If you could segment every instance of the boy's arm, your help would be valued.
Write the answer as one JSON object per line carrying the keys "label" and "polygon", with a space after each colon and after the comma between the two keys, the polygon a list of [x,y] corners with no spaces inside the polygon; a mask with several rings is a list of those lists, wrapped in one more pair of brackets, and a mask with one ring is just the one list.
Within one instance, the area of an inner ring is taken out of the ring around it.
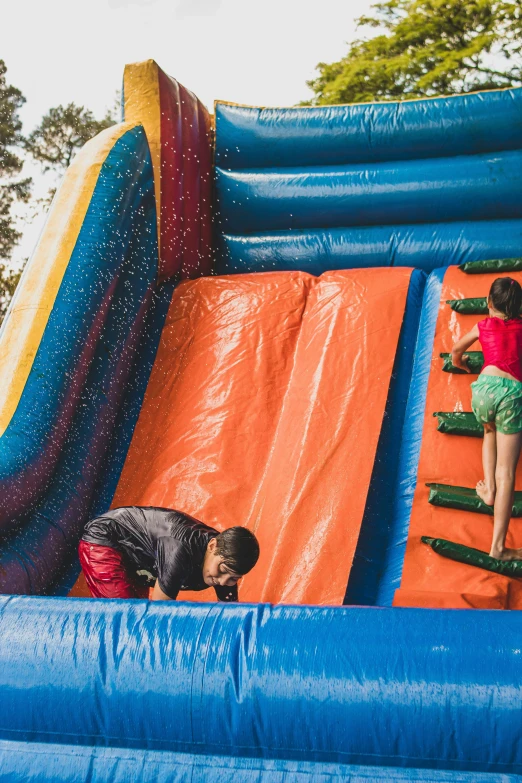
{"label": "boy's arm", "polygon": [[176,596],[172,597],[163,592],[159,584],[158,580],[156,580],[152,593],[151,600],[175,600]]}
{"label": "boy's arm", "polygon": [[466,372],[470,372],[467,362],[467,359],[463,359],[463,354],[475,341],[479,339],[479,332],[478,325],[475,325],[472,330],[462,337],[452,348],[451,357],[453,366],[465,370]]}

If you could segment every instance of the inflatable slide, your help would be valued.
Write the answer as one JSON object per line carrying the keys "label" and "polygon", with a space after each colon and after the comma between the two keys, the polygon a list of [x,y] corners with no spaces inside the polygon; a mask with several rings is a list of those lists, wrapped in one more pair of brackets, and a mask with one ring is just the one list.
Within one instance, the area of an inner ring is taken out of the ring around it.
{"label": "inflatable slide", "polygon": [[[492,518],[473,490],[480,473],[480,434],[471,416],[469,378],[455,373],[447,356],[453,342],[480,318],[491,280],[506,272],[522,280],[522,89],[400,103],[272,109],[217,102],[212,116],[195,95],[148,60],[124,68],[123,121],[88,142],[70,167],[52,206],[44,232],[23,276],[0,334],[0,696],[0,780],[10,781],[240,781],[515,781],[522,773],[520,718],[522,633],[517,611],[522,605],[519,579],[443,558],[421,540],[445,539],[486,551]],[[181,592],[177,602],[91,599],[80,573],[77,550],[83,527],[90,517],[121,505],[155,505],[180,509],[220,529],[239,524],[255,532],[262,546],[259,565],[240,582],[238,605],[218,604],[209,593]],[[511,545],[522,546],[522,530],[516,518],[510,527]],[[479,373],[482,355],[475,354],[472,370]]]}

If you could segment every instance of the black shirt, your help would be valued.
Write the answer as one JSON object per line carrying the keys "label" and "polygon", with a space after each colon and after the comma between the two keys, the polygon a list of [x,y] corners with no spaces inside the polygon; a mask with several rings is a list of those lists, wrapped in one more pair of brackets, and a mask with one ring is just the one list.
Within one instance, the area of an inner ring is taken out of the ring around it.
{"label": "black shirt", "polygon": [[[123,554],[125,563],[137,583],[142,585],[153,584],[156,579],[162,591],[172,599],[176,598],[179,590],[189,590],[198,591],[207,589],[208,585],[203,581],[202,568],[204,558],[209,540],[219,535],[218,531],[183,513],[175,510],[155,507],[138,507],[132,506],[113,509],[87,523],[82,538],[89,543],[116,548]],[[237,587],[214,586],[219,601],[238,601]]]}

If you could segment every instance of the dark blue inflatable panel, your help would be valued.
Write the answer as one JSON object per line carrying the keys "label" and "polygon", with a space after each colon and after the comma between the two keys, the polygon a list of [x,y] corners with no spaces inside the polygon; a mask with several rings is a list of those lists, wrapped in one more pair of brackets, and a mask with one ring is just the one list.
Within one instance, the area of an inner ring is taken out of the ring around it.
{"label": "dark blue inflatable panel", "polygon": [[150,232],[144,224],[155,225],[155,208],[151,160],[145,133],[140,126],[124,134],[114,145],[102,166],[92,198],[16,411],[0,441],[0,488],[2,496],[0,507],[0,529],[11,529],[27,509],[31,507],[48,485],[67,435],[125,261],[133,251],[137,263],[134,275],[142,274],[145,288],[154,280],[157,272],[157,261]]}
{"label": "dark blue inflatable panel", "polygon": [[522,151],[516,150],[481,155],[352,166],[317,168],[305,170],[293,168],[239,171],[216,170],[216,188],[222,231],[230,234],[297,229],[394,224],[431,223],[454,221],[507,219],[522,217]]}
{"label": "dark blue inflatable panel", "polygon": [[[109,249],[100,255],[110,265],[113,255],[119,259],[97,339],[92,347],[89,365],[79,396],[68,415],[68,429],[60,443],[61,450],[53,468],[52,479],[37,501],[29,492],[24,512],[10,518],[10,528],[0,544],[0,593],[43,594],[51,592],[72,561],[77,561],[76,548],[100,479],[104,460],[144,327],[146,316],[152,297],[157,268],[156,217],[150,158],[147,145],[143,151],[144,164],[139,157],[141,175],[140,187],[132,190],[134,197],[130,202],[126,190],[128,183],[120,176],[121,193],[95,187],[93,203],[103,198],[105,203],[98,227],[91,226],[91,233],[99,229],[98,240],[106,239]],[[77,310],[90,286],[90,273],[94,275],[91,286],[96,287],[95,272],[104,261],[86,263],[86,249],[77,244],[65,276],[76,281],[77,291],[68,290],[68,301],[73,313],[71,324],[64,309],[61,330],[56,322],[56,311],[65,306],[62,300],[64,283],[61,288],[36,358],[40,366],[49,343],[53,346],[48,376],[41,377],[42,395],[49,394],[53,383],[65,383],[51,374],[64,370],[51,361],[60,356],[59,345],[76,324]],[[29,403],[25,392],[5,437],[19,421]],[[127,203],[127,215],[124,222],[117,208],[112,216],[111,202]],[[51,412],[46,408],[42,412],[36,404],[31,414],[38,423]],[[121,229],[125,231],[125,240],[111,241],[110,215],[115,221],[112,230],[116,236]],[[29,439],[40,431],[35,426],[35,433],[28,430],[17,434]],[[31,390],[38,400],[39,389],[34,376]],[[143,143],[142,130],[130,138]],[[56,398],[54,410],[58,419],[62,413]],[[83,347],[71,339],[72,346],[80,353]],[[67,354],[71,362],[75,355],[70,346]],[[85,288],[77,283],[85,278]],[[120,167],[114,164],[115,176]],[[51,439],[55,430],[50,426]]]}
{"label": "dark blue inflatable panel", "polygon": [[480,624],[474,612],[429,610],[200,604],[136,601],[102,601],[54,598],[4,597],[0,601],[0,740],[121,747],[214,755],[351,764],[522,774],[521,718],[520,714],[522,627],[516,612],[480,612]]}
{"label": "dark blue inflatable panel", "polygon": [[[151,301],[145,320],[140,343],[137,349],[133,367],[125,386],[124,394],[110,438],[103,464],[99,464],[97,482],[92,494],[92,504],[89,511],[82,514],[74,526],[75,534],[72,538],[73,546],[69,553],[72,562],[58,582],[46,586],[45,592],[55,595],[67,595],[81,572],[76,550],[78,532],[88,519],[101,514],[110,507],[123,466],[139,414],[156,353],[175,284],[168,282],[152,293]],[[63,556],[67,560],[67,551]]]}
{"label": "dark blue inflatable panel", "polygon": [[396,543],[390,540],[393,529],[388,510],[392,507],[397,491],[397,475],[401,438],[405,421],[405,412],[410,386],[415,348],[426,276],[422,271],[416,270],[412,273],[406,304],[405,312],[392,373],[386,406],[364,513],[357,545],[351,568],[344,604],[372,606],[378,603],[377,597],[382,591],[380,583],[387,558],[387,550]]}
{"label": "dark blue inflatable panel", "polygon": [[144,327],[141,342],[136,352],[135,364],[125,390],[125,395],[113,430],[100,481],[94,494],[95,499],[91,511],[91,516],[96,516],[107,510],[111,504],[138,418],[150,375],[156,355],[163,327],[175,287],[175,282],[166,282],[154,291]]}
{"label": "dark blue inflatable panel", "polygon": [[391,606],[395,592],[400,586],[412,506],[417,480],[417,474],[422,438],[427,389],[432,360],[433,344],[439,308],[442,283],[446,268],[433,271],[427,281],[419,326],[417,342],[414,351],[415,356],[399,456],[395,495],[390,510],[388,539],[376,596],[376,603],[381,606]]}
{"label": "dark blue inflatable panel", "polygon": [[218,274],[281,270],[301,270],[317,275],[331,269],[388,266],[410,266],[430,271],[438,267],[491,258],[522,256],[522,220],[497,220],[499,221],[461,222],[439,224],[388,226],[266,233],[250,236],[227,235],[217,239],[219,252],[216,270]]}
{"label": "dark blue inflatable panel", "polygon": [[515,89],[395,103],[345,105],[304,108],[263,108],[216,103],[216,164],[224,168],[259,168],[277,166],[306,166],[369,162],[481,153],[522,147],[522,89]]}
{"label": "dark blue inflatable panel", "polygon": [[83,527],[89,517],[89,510],[121,400],[126,386],[151,294],[142,290],[140,298],[127,277],[116,291],[109,316],[97,350],[94,355],[77,411],[55,469],[50,487],[40,500],[23,519],[23,525],[20,530],[2,542],[0,549],[0,593],[15,594],[44,594],[52,592],[54,583],[71,561],[77,559],[77,547]]}
{"label": "dark blue inflatable panel", "polygon": [[73,747],[65,745],[0,741],[0,780],[4,783],[107,783],[188,783],[318,783],[371,783],[378,781],[389,783],[484,783],[519,783],[520,776],[494,773],[461,772],[421,769],[403,769],[395,767],[376,767],[303,761],[294,761],[178,753],[163,751],[150,751],[95,747]]}

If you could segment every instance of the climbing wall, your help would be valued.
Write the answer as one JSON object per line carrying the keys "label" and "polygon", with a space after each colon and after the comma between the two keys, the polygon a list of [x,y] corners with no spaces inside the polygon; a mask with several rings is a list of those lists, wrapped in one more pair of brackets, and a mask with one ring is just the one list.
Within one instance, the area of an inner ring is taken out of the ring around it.
{"label": "climbing wall", "polygon": [[[482,433],[471,411],[471,383],[480,371],[483,359],[478,342],[469,350],[471,374],[462,374],[453,368],[449,357],[453,344],[487,315],[486,298],[493,279],[507,272],[522,284],[522,273],[516,270],[520,262],[507,260],[498,268],[479,263],[447,268],[442,283],[426,401],[421,451],[401,585],[395,594],[394,605],[457,608],[522,608],[522,581],[442,557],[420,540],[422,536],[446,539],[488,553],[492,532],[492,509],[484,505],[475,492],[476,482],[483,477],[481,455]],[[522,520],[513,518],[507,536],[507,547],[522,547]],[[515,488],[522,491],[522,470],[519,464]],[[522,515],[522,505],[517,496],[514,513]]]}

